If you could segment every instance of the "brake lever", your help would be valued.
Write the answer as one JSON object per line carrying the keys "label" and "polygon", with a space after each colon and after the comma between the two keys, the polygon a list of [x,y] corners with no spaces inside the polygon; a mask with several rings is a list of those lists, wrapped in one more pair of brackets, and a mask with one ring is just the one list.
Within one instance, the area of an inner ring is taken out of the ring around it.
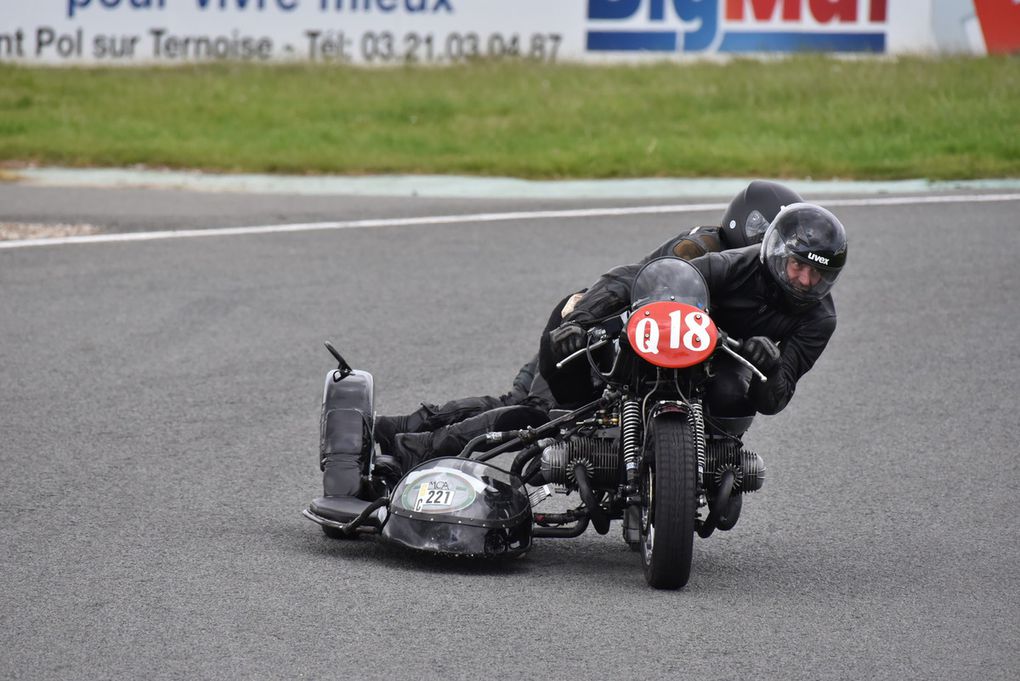
{"label": "brake lever", "polygon": [[754,365],[751,362],[735,351],[741,347],[741,343],[735,339],[724,334],[720,333],[719,337],[721,342],[719,348],[743,365],[751,370],[759,379],[763,383],[767,383],[767,377]]}
{"label": "brake lever", "polygon": [[592,343],[564,358],[554,366],[559,369],[569,362],[582,355],[588,352],[599,348],[610,342],[607,332],[598,326],[588,331],[588,335],[600,338],[594,343]]}

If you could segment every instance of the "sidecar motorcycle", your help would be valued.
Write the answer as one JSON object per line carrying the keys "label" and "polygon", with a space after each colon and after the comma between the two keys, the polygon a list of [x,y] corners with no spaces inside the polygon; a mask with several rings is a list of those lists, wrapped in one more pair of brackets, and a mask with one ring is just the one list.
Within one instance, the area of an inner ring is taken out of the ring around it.
{"label": "sidecar motorcycle", "polygon": [[[552,420],[538,428],[482,434],[469,442],[458,457],[431,459],[396,477],[377,465],[374,443],[374,387],[371,373],[352,369],[331,344],[325,343],[339,365],[326,375],[320,426],[320,455],[324,492],[303,513],[332,538],[351,538],[359,534],[375,534],[387,543],[435,554],[493,558],[519,556],[530,550],[534,538],[577,538],[590,527],[606,535],[612,520],[622,520],[624,542],[640,553],[646,581],[655,588],[676,589],[688,583],[692,563],[694,534],[706,539],[716,530],[732,530],[740,515],[743,495],[761,489],[766,469],[760,456],[744,449],[738,436],[745,431],[751,419],[724,419],[707,413],[704,403],[705,384],[711,379],[713,358],[724,354],[766,380],[740,353],[741,342],[727,337],[711,320],[707,285],[698,270],[683,260],[667,256],[647,263],[634,280],[631,303],[618,332],[597,326],[589,331],[587,347],[560,363],[586,358],[605,386],[601,397],[571,412],[554,412]],[[563,512],[545,513],[534,510],[553,490],[578,495],[582,504]],[[497,456],[515,453],[508,471],[489,463]]]}

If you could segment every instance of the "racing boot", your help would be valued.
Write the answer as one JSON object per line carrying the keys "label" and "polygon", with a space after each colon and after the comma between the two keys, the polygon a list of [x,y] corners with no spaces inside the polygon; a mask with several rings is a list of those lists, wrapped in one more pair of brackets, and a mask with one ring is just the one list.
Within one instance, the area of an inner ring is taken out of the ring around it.
{"label": "racing boot", "polygon": [[[430,432],[422,433],[400,433],[395,436],[392,449],[390,453],[399,466],[399,471],[402,475],[420,463],[437,456],[433,447],[434,434]],[[386,459],[390,457],[377,457],[377,462],[381,459]]]}
{"label": "racing boot", "polygon": [[373,459],[373,465],[371,482],[380,481],[391,488],[395,486],[403,474],[403,466],[399,459],[392,455],[388,454],[376,454]]}
{"label": "racing boot", "polygon": [[430,430],[429,419],[438,409],[433,405],[423,403],[419,409],[407,415],[395,416],[380,416],[376,418],[373,431],[375,442],[379,444],[381,451],[385,453],[392,451],[396,435],[402,433],[417,433]]}

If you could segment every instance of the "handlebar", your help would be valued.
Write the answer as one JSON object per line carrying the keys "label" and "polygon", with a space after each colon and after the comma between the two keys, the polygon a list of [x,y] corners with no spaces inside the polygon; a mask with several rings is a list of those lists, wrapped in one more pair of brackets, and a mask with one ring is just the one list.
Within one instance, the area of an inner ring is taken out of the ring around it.
{"label": "handlebar", "polygon": [[[718,340],[717,349],[721,350],[752,371],[762,383],[767,383],[767,377],[754,365],[739,353],[742,347],[742,343],[724,333],[721,329],[717,329],[718,333]],[[611,341],[605,329],[598,327],[593,327],[588,332],[589,344],[559,361],[555,366],[559,369],[569,362],[586,353],[599,348]],[[590,343],[592,338],[597,338],[596,342]]]}

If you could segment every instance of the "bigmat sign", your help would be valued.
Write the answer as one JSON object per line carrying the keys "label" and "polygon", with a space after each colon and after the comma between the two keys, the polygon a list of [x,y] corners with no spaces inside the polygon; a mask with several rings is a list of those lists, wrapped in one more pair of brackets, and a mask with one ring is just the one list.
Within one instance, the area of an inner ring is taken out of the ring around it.
{"label": "bigmat sign", "polygon": [[523,58],[547,61],[606,61],[689,58],[700,55],[783,53],[802,51],[849,53],[1020,52],[1020,0],[0,0],[0,60],[52,64],[105,64],[178,63],[213,60],[283,61],[292,60],[353,64],[450,63],[475,58]]}

